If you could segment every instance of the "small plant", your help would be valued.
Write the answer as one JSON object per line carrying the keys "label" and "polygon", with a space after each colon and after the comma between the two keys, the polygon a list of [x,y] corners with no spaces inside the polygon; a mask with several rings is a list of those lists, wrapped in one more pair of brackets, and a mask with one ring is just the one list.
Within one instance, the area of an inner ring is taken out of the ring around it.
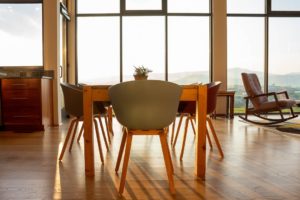
{"label": "small plant", "polygon": [[134,75],[137,76],[148,76],[148,72],[149,73],[153,71],[147,68],[142,65],[140,66],[136,66],[138,67],[134,66],[135,70],[135,71]]}

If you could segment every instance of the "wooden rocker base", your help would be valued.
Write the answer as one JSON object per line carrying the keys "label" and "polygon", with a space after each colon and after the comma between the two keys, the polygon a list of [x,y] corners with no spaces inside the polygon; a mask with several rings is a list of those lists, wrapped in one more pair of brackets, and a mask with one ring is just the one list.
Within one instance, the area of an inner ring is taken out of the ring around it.
{"label": "wooden rocker base", "polygon": [[259,122],[248,119],[248,117],[239,115],[239,117],[247,122],[259,125],[272,125],[281,123],[295,118],[299,116],[298,115],[294,115],[290,117],[282,119],[269,119],[256,114],[253,115],[261,119],[269,121],[267,122]]}

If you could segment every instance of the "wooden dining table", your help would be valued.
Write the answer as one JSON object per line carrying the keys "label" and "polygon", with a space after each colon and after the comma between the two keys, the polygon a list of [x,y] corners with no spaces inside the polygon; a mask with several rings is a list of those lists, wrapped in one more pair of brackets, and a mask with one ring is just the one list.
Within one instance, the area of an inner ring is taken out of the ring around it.
{"label": "wooden dining table", "polygon": [[[196,107],[196,129],[195,152],[195,175],[200,178],[204,179],[206,170],[206,126],[207,104],[207,85],[188,85],[182,86],[183,89],[180,101],[195,101],[197,106]],[[109,90],[110,85],[83,85],[83,102],[84,106],[83,110],[84,116],[83,115],[84,124],[84,146],[85,168],[85,172],[86,176],[94,176],[95,172],[94,150],[93,131],[93,101],[109,101],[108,88]]]}

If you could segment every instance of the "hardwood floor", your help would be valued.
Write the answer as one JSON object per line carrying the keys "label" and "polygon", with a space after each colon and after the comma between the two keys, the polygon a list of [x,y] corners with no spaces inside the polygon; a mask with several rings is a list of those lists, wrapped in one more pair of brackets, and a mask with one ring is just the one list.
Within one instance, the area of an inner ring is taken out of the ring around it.
{"label": "hardwood floor", "polygon": [[13,199],[214,199],[277,199],[300,199],[300,135],[282,133],[241,122],[237,117],[232,121],[225,119],[219,118],[213,122],[224,152],[225,157],[221,160],[215,144],[213,151],[207,150],[207,172],[205,182],[194,177],[194,137],[191,126],[189,127],[183,162],[179,160],[183,129],[180,133],[175,150],[171,151],[175,173],[174,177],[176,194],[172,196],[169,191],[169,187],[159,137],[155,136],[138,136],[133,138],[131,153],[123,198],[118,195],[118,191],[121,169],[117,176],[114,171],[121,138],[121,127],[114,121],[114,133],[109,153],[103,148],[105,165],[101,164],[96,141],[95,142],[96,174],[94,178],[86,178],[84,172],[83,140],[79,144],[75,143],[70,154],[67,150],[62,163],[58,162],[58,158],[67,130],[67,123],[60,127],[50,128],[44,132],[24,133],[0,132],[0,200]]}

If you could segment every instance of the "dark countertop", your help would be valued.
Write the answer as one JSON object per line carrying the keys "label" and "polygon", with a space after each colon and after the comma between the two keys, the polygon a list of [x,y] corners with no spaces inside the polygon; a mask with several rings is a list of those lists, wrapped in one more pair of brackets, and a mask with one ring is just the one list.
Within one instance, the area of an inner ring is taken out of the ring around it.
{"label": "dark countertop", "polygon": [[27,79],[34,78],[49,79],[53,79],[54,75],[54,71],[52,70],[22,70],[24,71],[16,70],[0,70],[0,79]]}

